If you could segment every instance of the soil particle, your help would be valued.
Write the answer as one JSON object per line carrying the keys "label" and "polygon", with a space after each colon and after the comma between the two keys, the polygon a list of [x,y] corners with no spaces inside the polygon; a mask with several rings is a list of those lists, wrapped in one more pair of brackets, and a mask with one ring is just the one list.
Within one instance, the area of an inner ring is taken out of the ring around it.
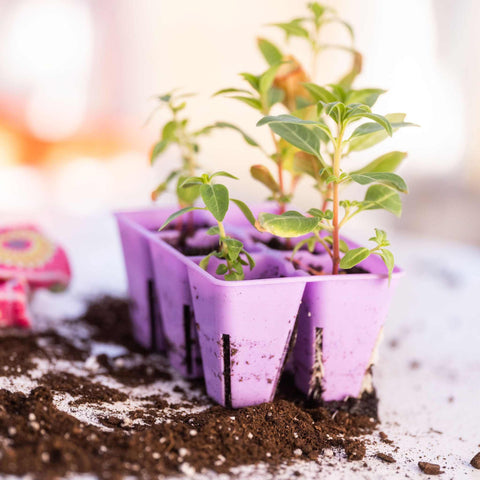
{"label": "soil particle", "polygon": [[376,453],[376,457],[387,463],[395,463],[396,461],[392,456],[384,453],[378,452]]}
{"label": "soil particle", "polygon": [[470,462],[470,463],[474,468],[479,469],[480,469],[480,452],[474,456]]}
{"label": "soil particle", "polygon": [[419,467],[422,472],[428,475],[438,475],[443,473],[445,472],[440,470],[440,465],[427,462],[418,462]]}
{"label": "soil particle", "polygon": [[390,444],[390,445],[393,444],[393,441],[388,438],[387,434],[382,431],[380,431],[379,434],[380,439],[383,443]]}

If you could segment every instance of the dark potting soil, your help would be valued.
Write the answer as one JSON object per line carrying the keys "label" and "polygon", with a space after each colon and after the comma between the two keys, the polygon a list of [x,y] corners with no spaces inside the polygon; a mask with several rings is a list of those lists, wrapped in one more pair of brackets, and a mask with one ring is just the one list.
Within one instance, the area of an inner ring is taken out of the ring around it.
{"label": "dark potting soil", "polygon": [[[314,276],[317,275],[330,275],[332,271],[324,271],[323,266],[319,266],[312,263],[306,264],[303,263],[294,257],[291,261],[293,265],[296,270],[303,270],[309,274]],[[358,274],[371,273],[363,268],[359,266],[355,266],[351,268],[344,270],[340,270],[339,273],[340,275],[347,274]]]}
{"label": "dark potting soil", "polygon": [[204,256],[208,255],[211,251],[218,251],[218,241],[212,241],[212,245],[208,247],[193,247],[181,242],[172,240],[164,240],[169,244],[181,253],[186,256]]}
{"label": "dark potting soil", "polygon": [[[343,451],[349,461],[364,459],[366,449],[364,436],[376,429],[376,398],[319,405],[304,399],[294,388],[291,376],[283,376],[275,402],[236,410],[210,405],[206,402],[201,382],[193,382],[187,390],[178,384],[172,390],[185,397],[180,403],[171,402],[168,391],[162,391],[162,381],[174,381],[161,356],[148,354],[137,348],[130,349],[128,302],[107,296],[90,305],[81,318],[68,322],[69,326],[86,328],[90,333],[77,344],[71,334],[66,338],[52,333],[0,331],[0,364],[14,385],[26,376],[39,385],[28,393],[0,389],[0,474],[24,475],[29,474],[40,479],[50,479],[77,473],[89,473],[104,479],[132,476],[148,479],[170,474],[189,474],[207,469],[222,473],[235,466],[266,463],[272,470],[296,460],[317,460],[324,450],[335,448]],[[137,396],[105,384],[106,377],[128,386],[157,381],[156,395]],[[92,344],[106,340],[126,346],[129,352],[113,359],[104,355],[92,356]],[[50,361],[50,370],[38,375],[37,359]],[[55,369],[59,359],[72,361],[69,372]],[[93,420],[89,422],[73,413],[79,408],[88,411]],[[77,372],[94,357],[96,366]],[[109,410],[113,403],[122,405],[121,413]],[[66,401],[73,410],[64,410]]]}
{"label": "dark potting soil", "polygon": [[[165,239],[163,240],[181,253],[186,256],[206,256],[213,250],[218,249],[218,243],[214,237],[212,237],[212,244],[207,247],[195,247],[187,244],[187,240],[193,236],[197,230],[208,229],[213,225],[206,224],[196,225],[195,226],[194,230],[190,231],[184,224],[179,236],[174,239]],[[176,230],[175,225],[166,230]]]}
{"label": "dark potting soil", "polygon": [[[292,250],[292,246],[288,244],[283,240],[280,240],[282,239],[276,237],[272,237],[269,241],[264,241],[258,238],[254,238],[255,243],[261,243],[270,248],[274,250],[283,251],[285,251]],[[304,249],[307,247],[303,247],[300,249]]]}

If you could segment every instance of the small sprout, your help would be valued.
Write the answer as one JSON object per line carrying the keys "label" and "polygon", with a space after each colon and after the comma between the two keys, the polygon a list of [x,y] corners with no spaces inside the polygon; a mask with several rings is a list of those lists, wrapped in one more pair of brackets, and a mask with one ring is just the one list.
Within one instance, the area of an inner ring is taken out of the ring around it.
{"label": "small sprout", "polygon": [[192,94],[183,94],[173,91],[157,97],[159,104],[158,108],[165,107],[169,110],[170,118],[162,127],[159,140],[152,147],[150,161],[152,165],[156,163],[169,147],[175,146],[179,149],[182,161],[180,168],[174,169],[169,172],[165,180],[160,183],[151,194],[152,201],[156,201],[163,193],[167,191],[171,183],[176,179],[176,193],[179,206],[183,208],[193,205],[200,195],[199,184],[191,184],[191,188],[184,188],[185,180],[194,177],[199,167],[198,157],[200,150],[199,140],[213,131],[219,129],[229,129],[240,133],[246,142],[253,146],[258,146],[257,142],[237,127],[227,122],[217,122],[199,129],[191,129],[189,117],[180,117],[180,113],[186,109],[187,105],[185,98],[193,96]]}
{"label": "small sprout", "polygon": [[223,222],[228,211],[231,200],[236,204],[251,224],[255,225],[255,219],[249,207],[243,202],[237,199],[231,199],[227,187],[221,184],[211,182],[217,177],[237,178],[226,171],[219,171],[210,175],[204,174],[187,178],[183,181],[180,187],[186,189],[198,186],[200,195],[205,207],[188,206],[170,215],[160,229],[161,230],[178,217],[194,210],[206,210],[216,219],[217,225],[208,229],[207,234],[219,236],[219,249],[211,252],[199,262],[199,266],[206,270],[212,257],[216,257],[224,262],[217,266],[216,273],[231,281],[244,279],[244,267],[248,266],[251,271],[255,265],[254,260],[244,247],[242,242],[227,235]]}

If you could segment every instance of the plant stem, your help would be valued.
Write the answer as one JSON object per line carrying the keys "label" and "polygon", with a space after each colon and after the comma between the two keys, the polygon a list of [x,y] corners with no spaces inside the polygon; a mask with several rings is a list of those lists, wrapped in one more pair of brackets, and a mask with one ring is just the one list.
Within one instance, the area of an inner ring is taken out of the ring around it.
{"label": "plant stem", "polygon": [[[280,150],[278,142],[272,129],[270,129],[271,136],[275,147],[277,158],[276,158],[278,173],[278,178],[279,192],[281,197],[284,197],[284,189],[283,170],[283,166],[282,161],[280,157]],[[280,199],[279,204],[280,215],[285,212],[285,204]]]}
{"label": "plant stem", "polygon": [[219,229],[219,233],[220,241],[225,238],[226,238],[226,233],[222,222],[218,221],[217,220],[217,224]]}
{"label": "plant stem", "polygon": [[232,268],[230,263],[228,259],[227,253],[228,249],[226,245],[222,240],[226,238],[226,234],[223,223],[217,220],[217,224],[219,229],[219,240],[220,244],[221,252],[225,254],[225,260],[227,265],[228,273],[232,273]]}
{"label": "plant stem", "polygon": [[[332,234],[333,244],[333,263],[332,274],[338,274],[340,260],[339,237],[339,186],[337,182],[333,182],[333,230]],[[335,144],[333,163],[333,175],[338,178],[340,175],[340,163],[342,150],[343,126],[339,123],[338,130],[338,135]]]}
{"label": "plant stem", "polygon": [[315,232],[315,237],[316,237],[318,242],[323,246],[325,250],[332,259],[333,261],[333,254],[327,242],[322,238],[318,232]]}
{"label": "plant stem", "polygon": [[328,206],[329,200],[331,196],[331,188],[330,184],[328,185],[327,186],[327,190],[325,194],[325,198],[324,198],[322,206],[322,211],[325,212]]}

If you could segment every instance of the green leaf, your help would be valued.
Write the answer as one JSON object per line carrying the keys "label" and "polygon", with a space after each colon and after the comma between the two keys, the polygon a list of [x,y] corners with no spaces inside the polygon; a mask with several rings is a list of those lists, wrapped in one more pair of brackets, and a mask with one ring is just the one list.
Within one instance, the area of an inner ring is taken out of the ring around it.
{"label": "green leaf", "polygon": [[317,208],[310,208],[307,213],[311,215],[320,219],[322,219],[325,217],[325,213],[321,210]]}
{"label": "green leaf", "polygon": [[269,109],[274,105],[283,101],[285,97],[285,93],[284,91],[280,89],[275,87],[272,87],[268,90],[267,95],[267,106]]}
{"label": "green leaf", "polygon": [[341,260],[339,265],[341,269],[347,270],[353,267],[361,262],[370,256],[370,250],[364,247],[360,247],[350,250],[348,250]]}
{"label": "green leaf", "polygon": [[[342,253],[346,253],[349,249],[348,244],[343,240],[339,239],[339,248]],[[331,245],[333,245],[333,240],[332,236],[327,236],[323,238],[325,239],[324,240]]]}
{"label": "green leaf", "polygon": [[250,173],[254,179],[259,181],[259,182],[264,184],[272,193],[277,193],[280,191],[280,187],[276,181],[268,168],[263,165],[252,165],[250,168]]}
{"label": "green leaf", "polygon": [[217,122],[211,126],[213,127],[211,128],[224,128],[231,129],[241,134],[245,141],[247,143],[252,146],[259,147],[259,144],[251,137],[242,130],[242,129],[235,125],[227,122]]}
{"label": "green leaf", "polygon": [[279,123],[284,123],[304,125],[310,125],[308,126],[318,125],[318,122],[309,120],[304,120],[295,116],[286,114],[274,116],[266,116],[261,119],[257,122],[257,127],[262,126],[266,124]]}
{"label": "green leaf", "polygon": [[364,167],[360,169],[352,173],[354,174],[368,173],[381,172],[393,172],[407,156],[407,152],[393,151],[381,156],[371,162]]}
{"label": "green leaf", "polygon": [[378,255],[381,257],[385,264],[388,270],[389,281],[390,283],[392,273],[395,265],[394,257],[391,251],[390,251],[386,249],[382,249]]}
{"label": "green leaf", "polygon": [[210,174],[210,179],[212,179],[215,177],[219,176],[233,179],[238,180],[238,177],[235,176],[225,171],[218,171],[211,175]]}
{"label": "green leaf", "polygon": [[236,95],[228,98],[230,98],[235,99],[244,103],[251,107],[260,111],[262,110],[262,106],[261,101],[257,99],[252,97],[248,97]]}
{"label": "green leaf", "polygon": [[203,208],[190,206],[182,209],[170,215],[164,223],[160,228],[159,231],[163,230],[168,224],[180,216],[191,211],[196,210],[205,210],[205,208]]}
{"label": "green leaf", "polygon": [[179,176],[177,184],[176,192],[180,205],[192,205],[199,196],[200,192],[200,184],[192,184],[185,187],[187,178],[183,176]]}
{"label": "green leaf", "polygon": [[216,252],[211,252],[200,261],[199,265],[201,269],[207,270],[210,259]]}
{"label": "green leaf", "polygon": [[366,89],[353,90],[348,93],[347,100],[347,104],[353,104],[357,103],[361,104],[365,104],[371,107],[375,104],[378,99],[380,95],[386,93],[386,90],[375,88],[364,88]]}
{"label": "green leaf", "polygon": [[166,139],[163,139],[156,143],[153,148],[151,153],[150,160],[151,164],[153,165],[157,158],[161,153],[163,153],[170,143],[170,141]]}
{"label": "green leaf", "polygon": [[268,91],[272,85],[276,74],[281,64],[276,65],[272,66],[261,75],[259,79],[259,93],[264,96]]}
{"label": "green leaf", "polygon": [[317,2],[312,2],[307,5],[307,7],[311,10],[314,15],[315,19],[318,21],[323,14],[328,10],[325,6],[321,5]]}
{"label": "green leaf", "polygon": [[224,185],[218,184],[210,185],[212,184],[206,184],[200,186],[200,194],[208,211],[212,214],[217,221],[222,222],[228,210],[229,202],[229,194],[228,190]]}
{"label": "green leaf", "polygon": [[345,104],[346,103],[347,95],[347,89],[343,86],[339,84],[331,84],[329,85],[333,94],[337,97],[338,101]]}
{"label": "green leaf", "polygon": [[286,238],[302,236],[313,231],[318,227],[319,219],[312,217],[306,217],[295,211],[288,211],[280,215],[268,213],[260,213],[258,219],[260,231],[266,231],[275,235]]}
{"label": "green leaf", "polygon": [[224,278],[225,280],[230,281],[239,281],[244,279],[244,275],[243,271],[236,271],[225,275]]}
{"label": "green leaf", "polygon": [[240,75],[243,79],[247,81],[254,90],[258,92],[259,90],[259,77],[253,74],[246,72],[242,72],[244,73],[240,73]]}
{"label": "green leaf", "polygon": [[209,228],[206,233],[209,235],[213,236],[220,235],[219,227],[217,226],[213,226]]}
{"label": "green leaf", "polygon": [[369,240],[377,243],[377,245],[382,246],[382,247],[390,245],[390,243],[387,238],[387,235],[385,231],[381,229],[375,228],[375,237],[371,237]]}
{"label": "green leaf", "polygon": [[290,123],[273,123],[269,125],[275,133],[297,148],[317,157],[323,164],[323,159],[320,153],[321,140],[318,134],[313,130],[303,125]]}
{"label": "green leaf", "polygon": [[365,197],[365,201],[374,203],[367,209],[377,209],[382,208],[390,212],[399,217],[401,214],[402,206],[400,197],[396,191],[384,185],[372,185],[367,191]]}
{"label": "green leaf", "polygon": [[[359,114],[351,116],[348,120],[353,121],[363,118],[367,118],[373,121],[379,125],[386,131],[389,136],[392,136],[393,132],[392,126],[386,117],[381,115],[372,113],[363,112]],[[357,136],[356,133],[359,129],[365,125],[369,125],[368,123],[362,125],[356,129],[353,133],[351,138]]]}
{"label": "green leaf", "polygon": [[[264,116],[257,124],[258,127],[267,124],[274,130],[273,125],[281,124],[299,126],[303,127],[304,126],[313,127],[311,131],[305,127],[305,129],[310,131],[320,141],[325,141],[325,135],[330,138],[333,138],[327,125],[323,122],[319,122],[301,119],[292,115],[283,114],[276,116]],[[315,154],[323,163],[323,158],[322,160],[319,151]],[[291,141],[292,145],[297,146]],[[300,147],[301,150],[307,151]],[[286,137],[285,140],[290,141]],[[309,149],[308,153],[312,153]]]}
{"label": "green leaf", "polygon": [[236,239],[230,238],[225,238],[223,241],[227,248],[227,255],[229,259],[233,262],[235,262],[239,256],[239,255],[243,248],[243,243],[240,241]]}
{"label": "green leaf", "polygon": [[251,255],[245,250],[243,250],[242,253],[246,256],[249,266],[250,270],[252,270],[254,268],[255,264],[255,262]]}
{"label": "green leaf", "polygon": [[325,112],[327,115],[331,117],[334,121],[338,123],[342,121],[343,120],[346,108],[343,102],[336,101],[335,102],[329,103],[324,106]]}
{"label": "green leaf", "polygon": [[251,93],[249,90],[236,88],[224,88],[226,89],[222,89],[214,93],[212,96],[216,96],[225,94],[230,93],[245,93],[251,95]]}
{"label": "green leaf", "polygon": [[283,56],[280,50],[273,43],[266,39],[262,38],[258,38],[257,41],[258,46],[263,56],[269,65],[272,66],[282,62]]}
{"label": "green leaf", "polygon": [[325,88],[316,84],[312,83],[304,83],[303,85],[313,98],[317,102],[321,101],[325,103],[329,103],[341,100],[332,93]]}
{"label": "green leaf", "polygon": [[298,154],[294,156],[293,163],[293,167],[295,171],[301,173],[306,174],[318,180],[320,175],[320,170],[322,169],[322,165],[316,156],[310,155],[307,156]]}
{"label": "green leaf", "polygon": [[285,23],[277,23],[272,25],[282,29],[285,33],[288,40],[291,36],[307,38],[309,37],[309,33],[305,28],[300,25],[298,20],[292,20],[291,22]]}
{"label": "green leaf", "polygon": [[249,222],[254,226],[256,221],[254,216],[250,209],[243,201],[236,199],[231,199],[232,202],[234,202],[244,215]]}
{"label": "green leaf", "polygon": [[228,272],[228,268],[227,265],[223,264],[219,264],[217,267],[216,272],[216,274],[221,275],[223,275],[227,273]]}
{"label": "green leaf", "polygon": [[178,125],[176,121],[172,120],[172,121],[167,122],[164,126],[162,130],[162,139],[167,140],[173,140],[175,135],[176,130]]}
{"label": "green leaf", "polygon": [[250,172],[253,178],[265,185],[268,189],[274,193],[278,193],[280,191],[280,187],[268,169],[268,168],[262,165],[254,165],[250,168]]}
{"label": "green leaf", "polygon": [[[371,147],[386,139],[388,136],[387,132],[379,125],[375,123],[366,123],[356,129],[359,130],[355,136],[352,135],[348,141],[350,151],[360,151]],[[404,122],[405,114],[397,113],[392,114],[388,114],[385,116],[390,122],[394,132],[403,127],[414,126],[416,125],[412,123]],[[364,125],[370,125],[367,127],[363,127],[366,129],[359,129]]]}
{"label": "green leaf", "polygon": [[386,172],[370,172],[372,173],[351,174],[351,179],[355,182],[364,185],[372,183],[379,183],[390,187],[404,193],[408,192],[407,186],[404,180],[398,175],[394,173]]}
{"label": "green leaf", "polygon": [[273,132],[275,133],[292,145],[308,153],[317,157],[324,166],[323,159],[320,153],[320,147],[322,139],[321,135],[316,131],[305,126],[299,123],[292,123],[270,123],[269,125]]}
{"label": "green leaf", "polygon": [[204,183],[205,183],[203,178],[199,176],[188,177],[182,176],[182,180],[181,184],[179,181],[179,186],[183,188],[184,187],[188,187],[194,185],[200,185]]}

